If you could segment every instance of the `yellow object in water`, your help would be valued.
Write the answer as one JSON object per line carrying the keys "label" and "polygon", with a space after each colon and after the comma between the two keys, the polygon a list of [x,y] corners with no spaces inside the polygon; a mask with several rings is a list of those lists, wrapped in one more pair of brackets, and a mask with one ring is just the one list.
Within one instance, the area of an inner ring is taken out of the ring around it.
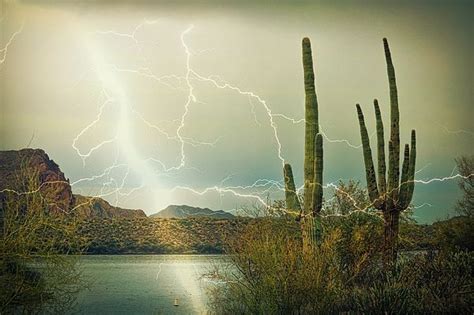
{"label": "yellow object in water", "polygon": [[176,297],[174,301],[174,306],[179,306],[179,301]]}

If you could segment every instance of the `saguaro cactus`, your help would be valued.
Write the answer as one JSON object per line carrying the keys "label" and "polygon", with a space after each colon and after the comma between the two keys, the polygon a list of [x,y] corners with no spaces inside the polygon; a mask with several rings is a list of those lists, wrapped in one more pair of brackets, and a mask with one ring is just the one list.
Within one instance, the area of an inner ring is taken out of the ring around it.
{"label": "saguaro cactus", "polygon": [[360,128],[362,143],[367,185],[370,200],[375,208],[383,212],[384,222],[384,259],[386,263],[395,262],[397,254],[400,212],[408,208],[413,196],[416,153],[416,135],[413,129],[411,133],[411,146],[405,145],[401,177],[399,181],[400,165],[399,108],[395,72],[387,39],[383,39],[390,93],[390,138],[388,145],[389,160],[388,165],[388,175],[386,176],[384,129],[380,110],[377,99],[374,100],[375,117],[376,119],[377,141],[378,181],[376,177],[368,133],[365,125],[364,116],[359,104],[356,105]]}
{"label": "saguaro cactus", "polygon": [[303,67],[304,73],[305,101],[305,148],[304,171],[304,203],[302,208],[299,201],[294,181],[292,169],[290,164],[284,164],[285,193],[287,209],[299,213],[300,215],[304,244],[310,244],[319,238],[321,231],[321,224],[319,215],[322,207],[322,202],[323,192],[322,185],[323,163],[323,146],[322,137],[319,133],[318,114],[318,105],[315,87],[315,80],[312,57],[311,44],[309,38],[304,38],[302,42]]}

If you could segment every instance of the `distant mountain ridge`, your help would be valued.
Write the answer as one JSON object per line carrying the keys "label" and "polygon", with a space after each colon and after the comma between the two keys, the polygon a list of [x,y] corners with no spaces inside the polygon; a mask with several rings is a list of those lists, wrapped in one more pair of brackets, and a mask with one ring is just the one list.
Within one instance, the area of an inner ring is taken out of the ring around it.
{"label": "distant mountain ridge", "polygon": [[151,218],[177,218],[200,217],[205,217],[223,219],[232,219],[236,217],[232,214],[221,210],[212,210],[208,208],[193,207],[186,205],[170,205],[157,213],[150,215]]}
{"label": "distant mountain ridge", "polygon": [[[98,197],[83,196],[72,192],[70,181],[61,170],[58,164],[53,161],[44,150],[27,148],[19,150],[0,151],[0,215],[3,210],[7,191],[25,192],[24,184],[29,178],[35,185],[39,187],[38,191],[44,199],[47,210],[51,214],[72,216],[80,219],[131,218],[146,218],[147,216],[142,209],[126,209],[111,205],[105,200]],[[202,217],[222,219],[230,219],[237,218],[232,213],[221,210],[214,211],[208,208],[202,208],[185,205],[171,205],[151,216],[157,218],[191,218]]]}
{"label": "distant mountain ridge", "polygon": [[131,218],[145,218],[147,217],[144,211],[140,209],[127,209],[113,206],[105,200],[97,197],[81,196],[83,195],[74,194],[75,202],[74,215],[80,218],[112,218],[116,217]]}

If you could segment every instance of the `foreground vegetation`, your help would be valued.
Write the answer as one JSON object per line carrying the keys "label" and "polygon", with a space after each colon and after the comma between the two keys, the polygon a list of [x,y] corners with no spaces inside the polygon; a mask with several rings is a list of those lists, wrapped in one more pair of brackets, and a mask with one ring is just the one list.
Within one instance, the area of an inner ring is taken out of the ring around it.
{"label": "foreground vegetation", "polygon": [[355,204],[364,205],[368,202],[366,193],[354,182],[340,183],[333,199],[326,203],[325,216],[321,217],[321,242],[312,247],[304,246],[304,233],[294,219],[284,213],[277,213],[249,224],[239,237],[228,244],[230,270],[216,271],[224,284],[211,287],[211,308],[218,314],[338,314],[342,313],[369,314],[472,314],[474,310],[474,222],[472,207],[474,200],[474,157],[465,157],[457,160],[461,178],[459,185],[464,195],[455,208],[460,216],[428,226],[416,225],[406,211],[401,218],[400,231],[397,242],[400,255],[390,266],[386,264],[384,246],[384,221],[379,212],[368,209],[363,212],[357,211]]}
{"label": "foreground vegetation", "polygon": [[61,313],[73,306],[78,292],[82,289],[83,285],[77,259],[63,255],[69,253],[80,254],[85,245],[76,238],[77,224],[72,220],[65,221],[48,213],[49,206],[39,191],[36,171],[25,167],[17,173],[17,181],[25,193],[6,191],[0,195],[0,314],[21,313],[36,313],[41,311],[48,313]]}
{"label": "foreground vegetation", "polygon": [[[399,259],[394,267],[387,272],[383,267],[383,237],[383,224],[372,216],[360,213],[334,221],[324,219],[325,232],[322,243],[311,250],[304,249],[299,226],[292,221],[282,218],[266,218],[248,225],[240,237],[229,243],[230,271],[220,270],[221,280],[226,284],[212,286],[210,307],[218,314],[338,314],[342,312],[373,314],[443,314],[450,313],[471,314],[474,306],[474,253],[448,242],[438,243],[438,250],[414,251],[402,251]],[[443,229],[433,228],[434,238],[443,237]],[[408,243],[416,242],[406,234],[401,236]]]}

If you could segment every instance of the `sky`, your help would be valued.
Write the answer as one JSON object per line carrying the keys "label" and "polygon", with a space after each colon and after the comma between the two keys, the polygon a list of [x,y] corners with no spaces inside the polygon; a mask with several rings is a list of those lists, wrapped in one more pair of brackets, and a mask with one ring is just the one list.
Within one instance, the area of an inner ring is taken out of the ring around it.
{"label": "sky", "polygon": [[[74,193],[99,196],[118,206],[143,209],[149,215],[172,203],[228,210],[257,205],[270,199],[282,199],[282,159],[292,164],[298,186],[302,184],[304,131],[304,96],[300,40],[307,35],[312,42],[321,129],[324,133],[324,184],[353,179],[366,183],[355,104],[362,104],[370,134],[376,129],[372,101],[378,98],[386,126],[389,118],[389,97],[382,38],[388,38],[396,71],[399,94],[401,142],[407,143],[412,128],[417,130],[417,181],[413,202],[416,220],[429,223],[452,215],[455,203],[459,196],[454,158],[474,154],[473,97],[473,39],[472,5],[462,1],[360,2],[351,1],[315,2],[231,2],[209,1],[147,2],[88,2],[2,1],[0,9],[0,150],[19,149],[27,146],[44,149],[71,181]],[[324,191],[326,200],[332,197],[332,188]]]}

